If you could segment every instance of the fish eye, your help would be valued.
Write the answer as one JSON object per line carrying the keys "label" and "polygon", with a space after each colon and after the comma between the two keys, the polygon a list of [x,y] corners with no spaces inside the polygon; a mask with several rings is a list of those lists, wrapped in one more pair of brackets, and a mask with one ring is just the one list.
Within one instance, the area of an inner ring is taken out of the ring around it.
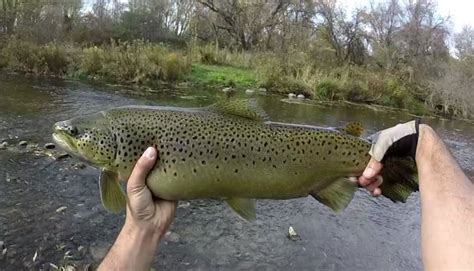
{"label": "fish eye", "polygon": [[68,131],[70,135],[74,136],[78,135],[78,130],[76,126],[70,126],[67,128],[67,132]]}

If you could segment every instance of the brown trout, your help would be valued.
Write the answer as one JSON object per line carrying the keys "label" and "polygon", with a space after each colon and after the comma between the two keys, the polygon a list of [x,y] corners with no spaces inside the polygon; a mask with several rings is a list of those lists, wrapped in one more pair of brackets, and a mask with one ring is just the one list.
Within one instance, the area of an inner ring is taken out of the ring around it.
{"label": "brown trout", "polygon": [[[189,200],[203,198],[224,199],[243,219],[252,220],[255,216],[254,199],[288,199],[311,195],[320,202],[336,211],[346,208],[358,187],[347,178],[361,175],[369,159],[370,142],[358,137],[361,131],[359,125],[349,124],[346,129],[337,130],[265,121],[264,114],[251,102],[243,100],[222,102],[206,108],[185,108],[136,106],[118,107],[56,123],[53,135],[54,140],[69,153],[82,159],[101,170],[100,185],[102,203],[107,210],[118,213],[125,205],[126,199],[117,180],[127,180],[135,163],[148,146],[157,147],[159,153],[156,165],[147,177],[147,185],[156,197],[169,200]],[[391,158],[386,161],[382,174],[384,181],[382,187],[383,195],[394,201],[404,201],[411,192],[418,189],[415,166],[412,158]]]}

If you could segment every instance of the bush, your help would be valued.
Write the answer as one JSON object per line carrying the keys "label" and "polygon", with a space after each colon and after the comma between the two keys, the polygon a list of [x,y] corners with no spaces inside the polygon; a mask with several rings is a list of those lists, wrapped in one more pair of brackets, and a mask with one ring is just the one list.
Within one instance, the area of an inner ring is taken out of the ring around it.
{"label": "bush", "polygon": [[270,78],[260,84],[260,86],[266,88],[271,91],[282,94],[287,94],[291,93],[298,94],[302,94],[306,97],[313,97],[313,93],[311,92],[311,88],[307,84],[302,81],[288,76],[285,76],[281,78],[276,78],[270,79]]}
{"label": "bush", "polygon": [[398,80],[392,78],[388,80],[387,79],[385,87],[387,95],[390,97],[388,106],[395,106],[400,108],[404,108],[405,106],[405,100],[409,95],[409,94],[405,86],[398,81]]}
{"label": "bush", "polygon": [[169,53],[163,57],[163,79],[169,81],[176,81],[183,78],[189,70],[190,65],[188,63],[187,59],[182,55],[178,53]]}
{"label": "bush", "polygon": [[100,71],[102,70],[102,66],[104,61],[103,58],[105,54],[104,50],[101,48],[95,47],[87,48],[83,49],[79,64],[78,63],[79,74],[90,75],[99,75]]}
{"label": "bush", "polygon": [[10,39],[3,51],[6,56],[8,60],[7,68],[14,71],[29,73],[40,74],[45,67],[45,64],[40,52],[40,47],[34,44],[28,42],[22,41],[15,39]]}
{"label": "bush", "polygon": [[65,48],[53,44],[49,44],[44,46],[40,48],[40,54],[43,60],[47,70],[46,73],[51,74],[62,76],[67,72],[69,64],[69,58],[66,52]]}
{"label": "bush", "polygon": [[149,83],[156,80],[171,81],[175,81],[183,78],[190,70],[190,65],[185,56],[175,52],[171,52],[165,47],[141,41],[136,41],[129,43],[120,43],[107,46],[87,48],[83,49],[81,59],[78,68],[77,76],[85,76],[95,79],[99,78],[128,83]]}
{"label": "bush", "polygon": [[42,74],[63,76],[66,73],[69,65],[69,59],[65,49],[57,45],[49,44],[40,46],[33,43],[12,38],[7,43],[1,54],[3,60],[1,66],[17,72],[32,73],[38,75]]}
{"label": "bush", "polygon": [[323,100],[327,100],[332,101],[330,100],[335,100],[336,94],[338,94],[341,90],[341,88],[339,84],[336,80],[330,79],[329,78],[323,80],[316,86],[315,91],[315,95],[318,99]]}

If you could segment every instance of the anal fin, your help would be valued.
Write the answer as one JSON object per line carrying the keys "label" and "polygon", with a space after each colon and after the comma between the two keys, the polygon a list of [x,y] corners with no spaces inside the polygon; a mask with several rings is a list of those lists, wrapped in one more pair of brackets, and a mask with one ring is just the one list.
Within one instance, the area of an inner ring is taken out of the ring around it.
{"label": "anal fin", "polygon": [[124,209],[126,205],[126,197],[119,184],[118,179],[118,174],[112,171],[102,170],[99,181],[100,192],[102,204],[106,210],[110,212],[117,213]]}
{"label": "anal fin", "polygon": [[348,178],[340,178],[335,180],[327,187],[321,190],[310,194],[317,200],[330,208],[334,211],[341,211],[350,203],[357,188],[354,183],[350,182]]}
{"label": "anal fin", "polygon": [[236,212],[241,218],[247,221],[254,221],[256,217],[255,205],[255,201],[253,199],[239,198],[231,198],[226,200],[226,201],[230,208]]}

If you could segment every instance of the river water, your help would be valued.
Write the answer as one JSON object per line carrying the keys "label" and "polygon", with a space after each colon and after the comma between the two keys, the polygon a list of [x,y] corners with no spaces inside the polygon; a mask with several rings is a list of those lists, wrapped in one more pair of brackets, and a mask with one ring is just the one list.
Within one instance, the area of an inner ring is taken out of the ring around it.
{"label": "river water", "polygon": [[[7,252],[2,256],[0,247],[0,270],[55,270],[53,266],[74,265],[79,270],[90,265],[95,266],[118,234],[124,219],[123,214],[118,215],[107,213],[100,204],[98,185],[99,171],[90,167],[80,168],[74,158],[55,160],[16,145],[23,140],[41,145],[51,141],[51,126],[57,121],[119,105],[141,104],[192,107],[210,105],[215,99],[216,91],[182,89],[166,90],[139,95],[132,95],[124,89],[53,80],[26,79],[22,77],[0,75],[0,140],[9,142],[10,147],[0,151],[0,241]],[[310,197],[283,201],[263,200],[257,202],[257,220],[252,223],[243,222],[220,200],[203,200],[180,202],[176,218],[170,232],[161,243],[155,258],[154,268],[162,270],[289,270],[418,270],[422,268],[420,257],[420,214],[419,193],[413,194],[405,204],[395,204],[384,198],[373,198],[361,189],[346,210],[336,214]],[[340,126],[349,121],[361,121],[367,129],[366,135],[414,117],[404,113],[385,111],[356,106],[310,105],[285,102],[279,96],[257,95],[258,102],[273,121],[326,126]],[[468,122],[428,118],[424,120],[436,129],[470,178],[474,177],[474,125]],[[291,225],[300,237],[291,241],[287,236]]]}

